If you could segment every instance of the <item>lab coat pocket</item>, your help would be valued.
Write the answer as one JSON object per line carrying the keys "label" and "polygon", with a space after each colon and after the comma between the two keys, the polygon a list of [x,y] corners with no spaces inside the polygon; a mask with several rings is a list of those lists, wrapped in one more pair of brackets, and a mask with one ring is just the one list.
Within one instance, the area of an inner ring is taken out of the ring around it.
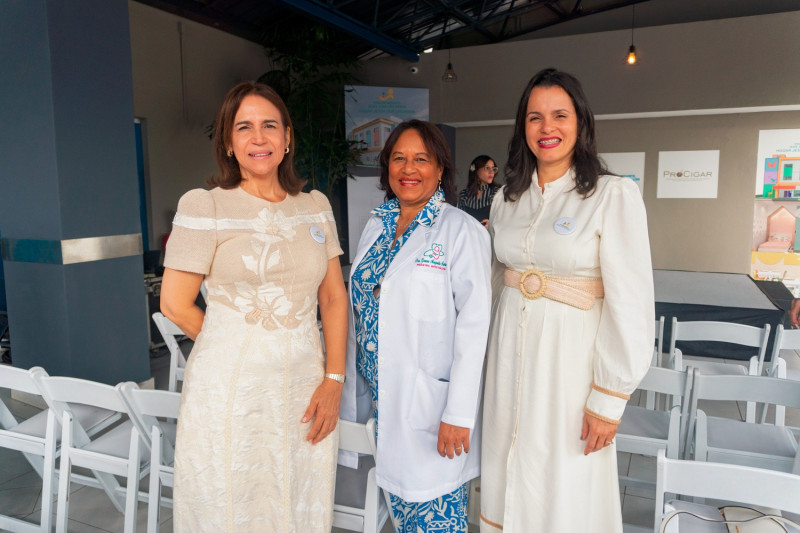
{"label": "lab coat pocket", "polygon": [[409,424],[412,429],[437,433],[447,401],[450,382],[437,379],[427,374],[423,370],[418,370],[415,382],[415,387],[408,417]]}
{"label": "lab coat pocket", "polygon": [[410,315],[415,319],[437,321],[445,319],[447,306],[451,304],[452,297],[448,298],[446,271],[428,270],[421,267],[416,267],[411,277],[411,287],[408,294]]}

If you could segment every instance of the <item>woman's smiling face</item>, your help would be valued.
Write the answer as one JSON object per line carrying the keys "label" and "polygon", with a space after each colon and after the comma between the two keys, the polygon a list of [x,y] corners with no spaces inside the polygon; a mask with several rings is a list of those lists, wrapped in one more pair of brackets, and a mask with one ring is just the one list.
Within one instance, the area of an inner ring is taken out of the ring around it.
{"label": "woman's smiling face", "polygon": [[537,160],[537,168],[551,170],[558,175],[563,175],[572,165],[573,156],[578,134],[578,126],[577,115],[572,100],[565,90],[557,86],[550,87],[534,87],[531,91],[527,107],[525,127],[527,144]]}
{"label": "woman's smiling face", "polygon": [[278,167],[282,161],[290,138],[288,129],[283,125],[279,109],[266,99],[257,95],[248,95],[243,99],[239,108],[236,113],[231,135],[230,148],[233,152],[240,167],[242,179],[248,179],[264,177],[277,177]]}

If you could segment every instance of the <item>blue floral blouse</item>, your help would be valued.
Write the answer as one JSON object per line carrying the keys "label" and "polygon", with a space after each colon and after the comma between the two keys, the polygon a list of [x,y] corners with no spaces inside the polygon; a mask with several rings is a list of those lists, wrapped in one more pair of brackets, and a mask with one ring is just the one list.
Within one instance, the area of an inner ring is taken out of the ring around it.
{"label": "blue floral blouse", "polygon": [[378,419],[378,333],[379,289],[386,272],[397,252],[407,240],[417,226],[431,227],[436,219],[445,200],[443,191],[437,190],[392,247],[400,211],[398,199],[388,200],[372,211],[373,216],[382,217],[383,231],[366,253],[356,268],[351,278],[351,304],[353,308],[355,334],[357,343],[356,369],[369,383],[374,412],[374,416]]}

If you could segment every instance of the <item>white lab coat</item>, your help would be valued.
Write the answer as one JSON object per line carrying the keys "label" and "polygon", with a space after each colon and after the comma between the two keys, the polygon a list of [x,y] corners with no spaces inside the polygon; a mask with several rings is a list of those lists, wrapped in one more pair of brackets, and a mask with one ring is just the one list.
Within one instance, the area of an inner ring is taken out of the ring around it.
{"label": "white lab coat", "polygon": [[[482,384],[482,372],[490,318],[491,295],[490,278],[491,247],[489,233],[472,217],[448,204],[443,204],[435,223],[430,227],[420,225],[409,237],[388,268],[381,286],[379,314],[378,352],[379,415],[376,466],[377,485],[408,501],[417,502],[428,501],[448,493],[480,474],[480,434],[479,412]],[[369,389],[356,370],[356,343],[351,305],[346,369],[347,379],[344,387],[340,415],[343,419],[364,421],[369,415]],[[471,428],[470,452],[452,459],[442,458],[437,451],[438,430],[441,421],[453,425]],[[373,215],[367,223],[359,242],[351,274],[382,231],[382,219]],[[436,244],[443,255],[429,253]],[[343,457],[341,464],[353,464]]]}

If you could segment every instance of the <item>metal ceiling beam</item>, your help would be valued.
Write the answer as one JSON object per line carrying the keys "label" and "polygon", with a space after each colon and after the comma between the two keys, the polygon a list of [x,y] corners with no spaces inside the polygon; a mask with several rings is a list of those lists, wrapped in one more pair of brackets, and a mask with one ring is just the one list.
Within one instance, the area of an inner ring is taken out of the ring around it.
{"label": "metal ceiling beam", "polygon": [[413,62],[419,61],[418,51],[384,34],[376,29],[350,17],[333,8],[325,6],[311,0],[280,0],[287,6],[304,13],[321,22],[332,25],[365,41],[379,49],[391,54]]}

